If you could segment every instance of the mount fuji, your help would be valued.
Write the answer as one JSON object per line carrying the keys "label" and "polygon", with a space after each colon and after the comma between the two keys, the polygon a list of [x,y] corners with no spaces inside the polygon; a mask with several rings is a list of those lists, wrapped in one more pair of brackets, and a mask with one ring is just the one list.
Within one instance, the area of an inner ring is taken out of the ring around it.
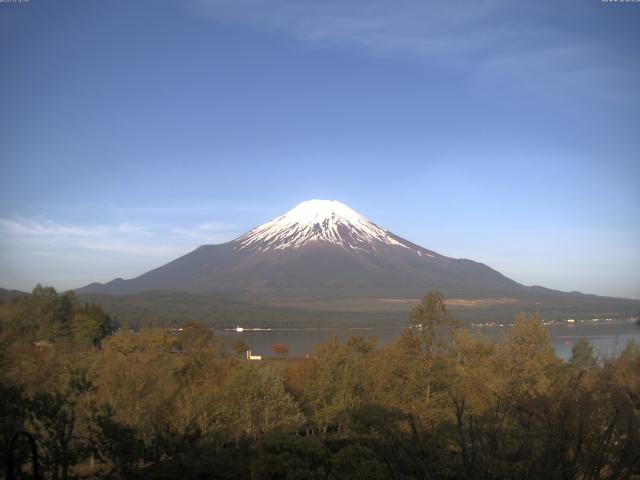
{"label": "mount fuji", "polygon": [[[429,290],[440,290],[446,297],[458,300],[463,305],[479,305],[483,308],[495,304],[526,303],[530,305],[579,303],[601,305],[605,298],[573,292],[569,293],[522,285],[484,264],[470,260],[450,258],[410,242],[377,225],[342,203],[328,200],[310,200],[301,203],[282,215],[252,230],[229,242],[217,245],[204,245],[169,263],[130,280],[116,279],[105,284],[94,283],[77,290],[81,294],[132,294],[152,290],[169,290],[229,298],[251,303],[274,305],[314,305],[323,307],[357,301],[372,304],[405,303],[420,297]],[[636,301],[606,298],[617,305],[621,302],[632,311],[639,305]]]}
{"label": "mount fuji", "polygon": [[431,289],[438,289],[447,295],[471,297],[494,295],[517,291],[523,287],[482,263],[450,258],[412,243],[382,228],[342,203],[328,200],[310,200],[301,203],[281,216],[251,230],[232,241],[218,245],[205,245],[169,263],[130,280],[117,279],[105,284],[91,284],[81,289],[79,293],[129,294],[147,290],[175,290],[206,294],[221,294],[239,298],[282,301],[292,297],[321,300],[359,296],[415,297]]}

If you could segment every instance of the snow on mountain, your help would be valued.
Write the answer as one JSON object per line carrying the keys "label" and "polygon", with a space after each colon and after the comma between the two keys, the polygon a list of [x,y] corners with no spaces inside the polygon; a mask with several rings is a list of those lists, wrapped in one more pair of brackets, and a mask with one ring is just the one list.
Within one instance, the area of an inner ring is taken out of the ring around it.
{"label": "snow on mountain", "polygon": [[506,296],[519,292],[522,286],[483,264],[469,260],[449,258],[410,242],[375,224],[339,201],[310,200],[301,203],[284,214],[227,243],[216,245],[204,245],[185,255],[130,280],[115,280],[104,285],[90,285],[80,290],[81,293],[108,293],[119,294],[153,290],[176,290],[198,293],[224,295],[243,300],[271,302],[287,302],[293,299],[322,300],[341,298],[417,298],[429,290],[440,290],[446,295],[459,297]]}
{"label": "snow on mountain", "polygon": [[[582,295],[522,285],[484,264],[467,259],[455,259],[424,248],[374,224],[347,206],[337,201],[311,200],[302,203],[279,217],[254,229],[232,241],[216,245],[203,245],[189,253],[134,278],[126,280],[119,278],[105,284],[91,284],[76,291],[80,294],[104,294],[119,295],[142,294],[146,291],[160,291],[171,297],[173,291],[206,295],[254,304],[293,306],[297,309],[304,305],[324,308],[333,315],[344,305],[367,312],[385,310],[395,302],[413,301],[431,290],[438,290],[449,298],[468,299],[515,299],[521,305],[543,306],[551,311],[575,315],[577,307],[600,316],[602,311],[637,312],[639,302]],[[135,309],[139,309],[139,299],[135,296]],[[196,304],[201,305],[199,300],[191,299]]]}
{"label": "snow on mountain", "polygon": [[349,250],[375,252],[376,246],[381,244],[400,248],[411,249],[411,246],[399,241],[386,230],[378,226],[344,204],[338,201],[322,200],[309,200],[301,203],[289,211],[273,220],[253,229],[236,240],[239,249],[246,249],[258,251],[279,250],[290,248],[296,249],[314,242],[326,242],[337,245]]}

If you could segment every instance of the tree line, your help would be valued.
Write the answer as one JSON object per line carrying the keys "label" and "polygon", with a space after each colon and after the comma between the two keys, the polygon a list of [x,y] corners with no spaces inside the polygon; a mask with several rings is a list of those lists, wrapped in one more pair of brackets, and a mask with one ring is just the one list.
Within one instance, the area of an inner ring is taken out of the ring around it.
{"label": "tree line", "polygon": [[[309,358],[280,358],[251,363],[239,352],[226,353],[219,338],[205,325],[190,322],[177,329],[114,330],[109,317],[96,305],[79,305],[73,295],[38,286],[31,295],[0,304],[0,453],[4,465],[12,433],[26,429],[36,438],[42,478],[183,479],[585,479],[640,479],[640,347],[631,341],[618,358],[598,359],[588,341],[576,342],[568,362],[557,358],[540,317],[521,314],[499,343],[460,327],[447,312],[442,295],[431,292],[411,311],[410,327],[394,342],[381,348],[373,337],[352,337],[343,342],[334,339],[318,346]],[[29,478],[27,443],[19,442],[15,454],[16,478]]]}

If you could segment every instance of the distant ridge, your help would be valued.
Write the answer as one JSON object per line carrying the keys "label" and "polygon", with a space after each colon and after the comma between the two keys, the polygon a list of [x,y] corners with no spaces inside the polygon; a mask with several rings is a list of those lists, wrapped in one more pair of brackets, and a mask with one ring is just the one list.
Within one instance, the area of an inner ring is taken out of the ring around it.
{"label": "distant ridge", "polygon": [[29,293],[16,290],[10,290],[8,289],[0,288],[0,300],[2,300],[6,301],[15,298],[28,295],[28,294]]}
{"label": "distant ridge", "polygon": [[[356,299],[363,305],[378,299],[405,299],[418,298],[428,290],[440,290],[446,297],[464,299],[507,298],[532,304],[547,305],[573,303],[593,304],[593,299],[604,298],[573,292],[561,292],[537,286],[524,286],[482,263],[466,259],[454,259],[410,242],[377,225],[341,202],[325,200],[310,200],[301,203],[282,215],[224,244],[202,246],[188,254],[135,278],[127,280],[119,278],[105,284],[94,283],[78,289],[78,293],[129,294],[152,290],[172,290],[225,297],[252,303],[281,305],[330,304]],[[608,298],[608,304],[618,304],[620,312],[637,311],[640,301]]]}

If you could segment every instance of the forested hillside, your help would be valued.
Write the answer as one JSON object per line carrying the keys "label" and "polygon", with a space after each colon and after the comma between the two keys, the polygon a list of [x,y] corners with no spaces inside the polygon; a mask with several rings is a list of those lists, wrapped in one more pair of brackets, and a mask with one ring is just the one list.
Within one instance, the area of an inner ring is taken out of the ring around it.
{"label": "forested hillside", "polygon": [[[241,344],[237,353],[225,354],[219,339],[204,325],[190,322],[177,329],[110,330],[109,318],[96,306],[78,304],[73,295],[38,286],[33,295],[0,305],[0,448],[3,465],[12,433],[24,429],[35,435],[43,478],[182,479],[520,479],[581,478],[637,479],[640,472],[640,347],[632,342],[617,359],[597,359],[587,341],[576,343],[570,361],[557,359],[540,317],[520,316],[500,344],[461,329],[447,311],[441,295],[429,293],[411,313],[412,328],[391,345],[378,348],[375,338],[353,337],[342,343],[334,340],[319,346],[310,358],[281,358],[268,361],[247,361]],[[15,453],[17,465],[29,463],[22,443]]]}

